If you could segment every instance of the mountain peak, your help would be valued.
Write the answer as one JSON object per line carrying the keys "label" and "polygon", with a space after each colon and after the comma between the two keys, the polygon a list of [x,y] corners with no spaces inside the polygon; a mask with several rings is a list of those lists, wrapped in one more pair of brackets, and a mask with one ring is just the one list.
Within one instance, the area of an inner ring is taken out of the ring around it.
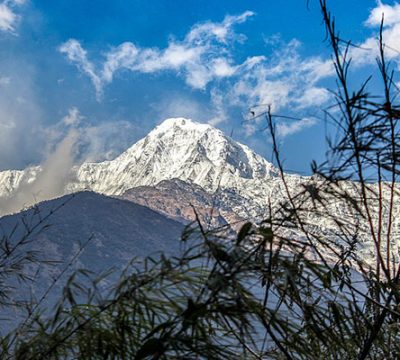
{"label": "mountain peak", "polygon": [[[182,117],[166,119],[146,136],[113,160],[96,163],[84,163],[80,166],[75,168],[76,176],[66,186],[64,193],[89,190],[108,195],[120,195],[129,189],[140,186],[154,186],[162,181],[176,178],[182,181],[198,185],[207,191],[214,192],[220,189],[231,189],[240,195],[251,198],[255,189],[260,188],[261,183],[276,176],[277,171],[269,162],[246,146],[235,141],[221,131],[208,124],[201,123]],[[0,197],[2,192],[9,193],[16,191],[19,183],[12,183],[13,177],[6,173],[3,180],[7,192],[0,187]],[[30,174],[28,170],[21,172],[25,175]]]}
{"label": "mountain peak", "polygon": [[83,164],[78,171],[79,184],[75,184],[71,190],[75,191],[83,186],[87,189],[111,195],[119,195],[131,188],[139,186],[153,186],[164,180],[176,178],[199,185],[208,191],[215,192],[219,187],[241,189],[248,180],[260,181],[275,175],[276,171],[270,163],[255,153],[246,146],[235,141],[219,130],[208,124],[199,123],[182,117],[166,119],[146,136],[114,160],[95,164],[91,163]]}
{"label": "mountain peak", "polygon": [[163,121],[150,132],[148,136],[165,136],[172,135],[179,132],[181,133],[202,134],[208,131],[214,131],[219,133],[223,136],[222,132],[208,124],[198,122],[191,119],[180,117],[175,118],[169,118]]}
{"label": "mountain peak", "polygon": [[175,118],[170,118],[166,119],[153,130],[154,131],[167,131],[177,127],[187,130],[195,130],[204,131],[213,127],[207,124],[197,122],[187,118],[181,117],[177,117]]}

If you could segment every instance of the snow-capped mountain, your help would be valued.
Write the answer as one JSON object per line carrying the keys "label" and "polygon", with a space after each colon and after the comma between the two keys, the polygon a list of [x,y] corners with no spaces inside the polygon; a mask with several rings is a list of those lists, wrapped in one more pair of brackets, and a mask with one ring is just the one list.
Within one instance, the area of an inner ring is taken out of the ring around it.
{"label": "snow-capped mountain", "polygon": [[77,183],[69,185],[69,190],[73,191],[84,188],[110,195],[119,195],[131,188],[145,185],[150,186],[155,185],[161,181],[176,178],[199,185],[208,191],[216,191],[218,187],[242,189],[248,181],[264,180],[276,175],[276,171],[270,163],[252,151],[246,146],[236,142],[225,135],[219,130],[209,125],[197,123],[183,118],[173,118],[165,120],[145,137],[115,159],[99,163],[84,163],[77,172]]}
{"label": "snow-capped mountain", "polygon": [[[296,197],[307,223],[323,231],[325,239],[328,235],[337,240],[335,218],[346,218],[351,215],[346,209],[347,204],[334,197],[324,199],[333,218],[325,215],[326,208],[319,212],[311,210],[315,204],[313,194],[313,184],[317,179],[295,175],[285,175],[285,183],[273,165],[247,147],[235,141],[210,125],[197,123],[191,120],[182,118],[172,118],[166,120],[146,136],[113,160],[96,163],[85,163],[72,169],[73,176],[62,182],[63,186],[57,196],[84,190],[89,190],[106,195],[124,198],[150,207],[177,220],[177,212],[186,220],[191,220],[194,215],[186,210],[193,204],[204,210],[202,214],[203,218],[211,218],[216,214],[221,214],[222,218],[215,219],[216,223],[230,222],[231,219],[249,219],[254,220],[265,219],[273,208],[278,211],[284,207],[277,205],[287,200],[287,190],[293,194],[303,191],[311,193],[305,204],[302,197]],[[11,199],[23,189],[22,193],[26,194],[30,184],[37,182],[47,172],[38,165],[22,171],[10,171],[0,172],[0,214],[2,209],[2,199]],[[362,251],[366,257],[373,256],[374,248],[366,226],[365,237],[361,234]],[[342,182],[343,190],[356,196],[358,184],[351,182]],[[400,208],[396,201],[392,214],[400,214]],[[396,219],[392,227],[398,230],[400,220]],[[179,206],[170,206],[175,202],[180,202]],[[40,190],[36,183],[35,190]]]}
{"label": "snow-capped mountain", "polygon": [[[207,124],[201,124],[188,119],[180,118],[172,118],[164,121],[146,136],[113,160],[96,163],[84,163],[80,166],[73,169],[74,178],[67,182],[63,192],[59,195],[85,190],[89,190],[108,195],[121,195],[130,189],[140,186],[153,186],[164,180],[178,179],[182,181],[201,186],[205,191],[213,193],[220,189],[227,189],[237,195],[249,200],[248,204],[241,202],[236,210],[242,216],[255,215],[258,211],[253,209],[259,205],[263,206],[267,198],[271,195],[272,185],[278,178],[278,173],[273,165],[244,145],[237,142],[225,135],[219,130]],[[8,171],[0,172],[0,208],[1,206],[1,197],[10,197],[20,188],[22,184],[34,182],[41,169],[40,167],[34,167],[21,171]]]}
{"label": "snow-capped mountain", "polygon": [[5,198],[11,195],[24,183],[29,183],[34,181],[38,174],[41,170],[41,166],[33,166],[35,167],[30,167],[24,170],[8,170],[0,172],[0,198]]}

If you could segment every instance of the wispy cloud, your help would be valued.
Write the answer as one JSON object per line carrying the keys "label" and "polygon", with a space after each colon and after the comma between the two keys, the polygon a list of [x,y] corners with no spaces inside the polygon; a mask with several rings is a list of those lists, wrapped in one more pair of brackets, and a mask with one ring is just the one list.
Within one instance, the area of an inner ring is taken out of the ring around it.
{"label": "wispy cloud", "polygon": [[73,107],[68,110],[68,114],[62,119],[62,123],[67,126],[77,126],[85,117],[81,115],[81,114],[78,108],[77,107]]}
{"label": "wispy cloud", "polygon": [[67,113],[61,120],[49,127],[42,129],[47,140],[47,157],[57,149],[59,143],[62,143],[72,130],[76,132],[76,151],[74,157],[74,166],[85,161],[100,161],[112,159],[131,145],[137,129],[131,122],[122,120],[115,120],[103,122],[94,122],[84,116],[76,106],[74,106],[68,109]]}
{"label": "wispy cloud", "polygon": [[89,77],[95,87],[96,93],[99,97],[101,95],[103,86],[103,80],[97,74],[94,65],[89,61],[87,57],[87,53],[82,47],[80,43],[77,40],[71,39],[59,47],[59,51],[66,54],[68,59],[78,67],[80,71],[81,71]]}
{"label": "wispy cloud", "polygon": [[287,137],[287,136],[295,134],[303,130],[303,129],[311,127],[317,124],[317,120],[313,118],[305,118],[296,121],[290,122],[281,122],[277,123],[276,128],[276,132],[277,136],[281,139]]}
{"label": "wispy cloud", "polygon": [[[302,58],[299,51],[301,44],[297,39],[285,44],[278,37],[275,41],[281,45],[269,56],[260,55],[250,56],[241,63],[236,63],[234,55],[234,43],[245,41],[247,37],[234,31],[234,26],[244,22],[254,15],[250,10],[236,16],[226,16],[222,22],[206,22],[194,25],[181,41],[172,38],[165,49],[141,48],[131,42],[122,43],[105,53],[103,61],[97,62],[90,60],[86,51],[78,40],[70,39],[58,48],[80,71],[88,76],[94,87],[97,99],[101,100],[105,86],[112,82],[118,71],[125,70],[142,73],[160,73],[164,71],[172,71],[183,78],[187,85],[195,89],[206,90],[210,97],[211,113],[208,121],[214,125],[227,121],[230,107],[248,108],[254,105],[267,104],[276,112],[283,109],[300,110],[310,107],[319,107],[329,100],[329,92],[317,84],[320,80],[333,75],[334,70],[330,60],[325,60],[319,57]],[[187,113],[188,107],[181,101],[174,101],[167,109],[175,113],[177,109],[183,109]]]}
{"label": "wispy cloud", "polygon": [[84,161],[89,162],[95,162],[113,159],[124,151],[133,144],[134,140],[138,140],[139,135],[144,135],[139,127],[134,125],[132,122],[124,120],[112,121],[108,121],[95,124],[84,124],[79,129],[81,146],[78,161],[80,163]]}
{"label": "wispy cloud", "polygon": [[27,0],[6,0],[0,3],[0,31],[6,32],[13,33],[15,32],[15,28],[20,20],[20,15],[17,14],[15,9],[19,6],[23,5]]}
{"label": "wispy cloud", "polygon": [[[318,107],[326,103],[328,96],[327,92],[317,85],[320,80],[332,76],[334,71],[331,61],[316,57],[302,58],[299,53],[300,41],[293,40],[287,44],[282,44],[281,48],[268,58],[262,58],[257,63],[253,63],[241,70],[240,75],[230,90],[229,95],[230,101],[248,107],[259,105],[271,106],[272,111],[279,111],[284,109],[292,111],[310,106]],[[259,108],[264,112],[265,108]]]}
{"label": "wispy cloud", "polygon": [[14,31],[14,27],[16,22],[17,22],[18,16],[13,12],[11,8],[6,5],[5,3],[1,3],[0,6],[0,30],[8,32],[10,32]]}
{"label": "wispy cloud", "polygon": [[16,192],[9,197],[1,199],[0,214],[3,215],[19,211],[23,208],[28,207],[38,202],[54,198],[63,195],[68,181],[72,179],[73,175],[72,171],[72,167],[74,163],[74,153],[77,142],[79,138],[79,134],[76,129],[71,129],[65,137],[43,163],[40,170],[32,182],[26,177],[19,186]]}
{"label": "wispy cloud", "polygon": [[196,89],[203,89],[214,79],[232,76],[238,67],[234,65],[228,49],[228,43],[235,41],[240,41],[244,39],[243,35],[237,35],[233,30],[234,25],[242,23],[255,14],[249,10],[237,16],[226,16],[222,23],[207,22],[194,25],[182,41],[170,40],[166,49],[150,48],[142,48],[129,41],[113,48],[105,54],[105,60],[97,67],[88,57],[80,42],[74,39],[70,39],[59,47],[59,51],[66,55],[68,59],[90,78],[95,88],[97,99],[101,98],[104,86],[112,81],[116,73],[120,70],[126,70],[143,73],[154,73],[164,71],[175,71],[182,75],[188,85]]}
{"label": "wispy cloud", "polygon": [[41,130],[37,130],[45,152],[43,160],[37,165],[27,169],[35,174],[34,178],[27,176],[23,178],[16,191],[12,193],[7,197],[2,197],[0,203],[0,216],[19,211],[38,202],[58,197],[64,195],[67,191],[66,186],[75,179],[77,166],[85,161],[99,161],[112,159],[132,143],[132,139],[127,135],[134,133],[134,126],[126,121],[106,122],[98,124],[90,124],[81,120],[85,119],[77,107],[71,107],[63,118],[51,127],[37,126]]}
{"label": "wispy cloud", "polygon": [[229,120],[230,109],[235,107],[242,110],[244,118],[248,119],[243,124],[243,133],[245,137],[250,137],[263,127],[264,114],[269,107],[273,113],[280,113],[284,115],[292,115],[304,120],[289,124],[283,123],[279,125],[279,135],[281,139],[299,132],[304,128],[314,126],[317,122],[309,120],[310,114],[315,114],[333,98],[327,90],[319,85],[320,81],[331,77],[334,73],[333,65],[330,60],[319,57],[304,57],[300,56],[301,44],[298,40],[293,40],[286,44],[280,42],[279,47],[268,57],[261,56],[249,58],[247,62],[239,67],[234,77],[228,79],[220,85],[219,89],[211,92],[212,103],[214,107],[216,116],[212,120],[213,124]]}

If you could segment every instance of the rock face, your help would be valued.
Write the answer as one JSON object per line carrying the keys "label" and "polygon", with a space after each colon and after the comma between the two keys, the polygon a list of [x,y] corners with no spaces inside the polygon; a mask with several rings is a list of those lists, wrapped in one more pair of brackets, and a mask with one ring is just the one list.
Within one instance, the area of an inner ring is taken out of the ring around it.
{"label": "rock face", "polygon": [[[213,193],[208,192],[198,185],[185,182],[178,179],[164,180],[154,186],[141,186],[128,190],[119,197],[146,206],[167,216],[179,222],[187,223],[196,221],[196,214],[203,226],[209,228],[220,228],[225,227],[229,224],[235,230],[239,228],[245,219],[237,215],[231,205],[233,197],[231,193],[227,195],[225,190],[218,190]],[[231,201],[224,201],[224,196],[229,196]],[[247,200],[236,196],[238,202]]]}

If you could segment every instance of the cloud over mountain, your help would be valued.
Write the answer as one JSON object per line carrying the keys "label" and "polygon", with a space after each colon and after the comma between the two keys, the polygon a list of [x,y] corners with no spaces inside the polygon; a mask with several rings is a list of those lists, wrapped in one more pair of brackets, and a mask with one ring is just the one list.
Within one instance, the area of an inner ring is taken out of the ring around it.
{"label": "cloud over mountain", "polygon": [[296,38],[288,43],[281,43],[279,48],[269,56],[260,55],[248,56],[241,62],[236,60],[234,55],[235,43],[246,42],[246,35],[234,32],[234,26],[245,22],[255,15],[251,10],[236,16],[226,16],[222,22],[206,22],[193,25],[182,41],[171,37],[165,49],[140,47],[131,42],[125,42],[112,48],[104,54],[104,59],[99,61],[90,60],[87,52],[79,41],[75,39],[68,40],[59,47],[59,51],[74,65],[92,81],[98,101],[102,100],[105,86],[113,81],[117,73],[123,70],[145,74],[172,72],[183,78],[186,84],[193,89],[209,92],[214,115],[209,122],[215,125],[228,119],[227,113],[230,107],[246,108],[258,104],[268,104],[278,111],[286,107],[301,109],[323,105],[329,98],[329,92],[317,84],[320,80],[331,76],[334,70],[330,61],[317,57],[301,58],[299,51],[301,44]]}
{"label": "cloud over mountain", "polygon": [[141,48],[130,42],[125,42],[113,48],[105,54],[105,59],[99,70],[88,58],[87,53],[83,48],[80,42],[74,39],[70,39],[59,47],[59,51],[66,55],[68,59],[90,78],[95,88],[97,97],[101,97],[104,86],[112,81],[115,73],[122,70],[145,73],[153,73],[163,71],[176,71],[181,73],[188,85],[197,89],[204,89],[209,82],[217,78],[232,76],[238,67],[233,63],[227,48],[228,42],[243,40],[243,35],[238,35],[233,32],[233,26],[241,23],[255,14],[251,11],[247,11],[237,16],[226,16],[222,23],[207,22],[194,25],[182,41],[171,39],[165,49],[151,48]]}

